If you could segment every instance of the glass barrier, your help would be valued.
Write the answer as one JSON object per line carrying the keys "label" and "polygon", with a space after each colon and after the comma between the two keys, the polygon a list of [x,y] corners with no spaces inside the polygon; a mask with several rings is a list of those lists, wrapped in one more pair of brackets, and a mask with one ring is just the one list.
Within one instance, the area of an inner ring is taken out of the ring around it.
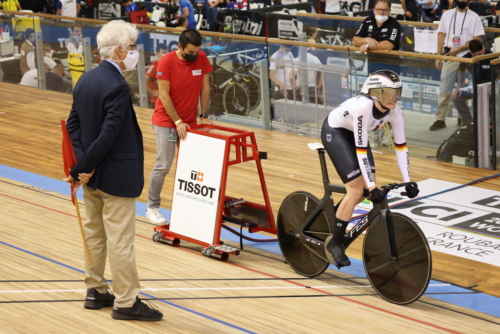
{"label": "glass barrier", "polygon": [[349,54],[347,48],[335,48],[317,44],[299,43],[274,39],[268,39],[269,61],[269,77],[271,82],[273,117],[273,129],[286,132],[319,138],[322,125],[324,120],[333,107],[341,103],[350,96],[350,78],[349,73],[350,69]]}
{"label": "glass barrier", "polygon": [[[491,120],[482,117],[489,111],[489,99],[494,99],[488,92],[491,86],[491,75],[485,80],[487,69],[480,63],[472,64],[475,60],[454,58],[443,63],[443,70],[436,68],[436,56],[405,52],[368,52],[360,55],[356,48],[338,45],[347,43],[346,34],[355,33],[360,21],[298,16],[304,27],[317,27],[318,39],[324,39],[328,43],[313,43],[257,38],[224,34],[202,32],[203,40],[202,49],[206,52],[214,70],[210,74],[210,102],[208,111],[213,119],[319,138],[322,123],[332,109],[350,97],[358,95],[368,74],[380,69],[390,69],[400,74],[404,85],[403,94],[399,104],[405,113],[408,144],[413,147],[412,156],[489,168],[494,168],[492,161],[484,156],[500,148],[490,148],[489,128]],[[96,36],[102,26],[103,21],[60,20],[48,15],[30,16],[8,13],[0,14],[0,79],[5,82],[70,93],[82,74],[97,66],[101,61],[97,46]],[[122,73],[130,86],[133,103],[146,108],[154,108],[158,97],[158,87],[154,73],[158,58],[178,48],[179,30],[140,26],[140,34],[137,42],[140,58],[137,68]],[[371,146],[381,151],[393,151],[391,130],[388,126],[370,135]],[[450,144],[457,141],[456,129],[461,131],[461,151],[456,153]],[[429,31],[429,27],[414,25],[409,27]],[[494,111],[497,116],[499,102],[495,100]],[[498,120],[491,125],[498,131]],[[408,45],[415,44],[415,40],[408,39]],[[474,130],[470,144],[470,129]],[[493,67],[494,77],[498,68]]]}
{"label": "glass barrier", "polygon": [[500,59],[490,61],[492,71],[491,82],[491,93],[490,95],[492,104],[491,121],[490,119],[491,127],[491,168],[494,170],[498,170],[500,167]]}

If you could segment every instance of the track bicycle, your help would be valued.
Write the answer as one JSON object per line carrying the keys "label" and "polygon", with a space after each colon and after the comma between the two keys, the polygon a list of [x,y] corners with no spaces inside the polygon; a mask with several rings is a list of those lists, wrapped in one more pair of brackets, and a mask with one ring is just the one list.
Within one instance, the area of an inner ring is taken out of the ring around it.
{"label": "track bicycle", "polygon": [[[347,233],[343,237],[343,242],[346,249],[366,230],[362,250],[365,272],[375,291],[384,299],[394,304],[409,304],[420,298],[427,288],[431,276],[432,266],[431,252],[424,234],[413,220],[403,215],[389,210],[386,196],[390,190],[401,188],[409,184],[417,187],[416,182],[391,184],[381,187],[385,200],[381,203],[374,203],[371,211],[365,216]],[[319,155],[325,193],[321,200],[309,193],[302,191],[293,192],[286,197],[279,209],[277,223],[277,237],[283,255],[286,261],[298,274],[309,277],[318,276],[326,270],[331,262],[327,259],[330,255],[326,249],[326,245],[331,238],[335,219],[335,210],[332,193],[347,193],[344,186],[330,184],[325,158],[325,149],[320,143],[309,144],[310,150],[317,150]]]}

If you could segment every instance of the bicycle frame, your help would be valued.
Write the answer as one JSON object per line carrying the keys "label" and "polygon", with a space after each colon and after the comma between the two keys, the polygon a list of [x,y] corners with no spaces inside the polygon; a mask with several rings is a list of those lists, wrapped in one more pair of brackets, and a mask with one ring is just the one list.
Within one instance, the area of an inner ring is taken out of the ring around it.
{"label": "bicycle frame", "polygon": [[[306,245],[312,244],[317,246],[324,247],[325,243],[320,240],[305,234],[310,227],[322,209],[325,213],[332,232],[336,222],[334,206],[332,197],[332,193],[338,193],[347,194],[346,187],[330,184],[328,174],[325,157],[325,151],[322,149],[318,149],[323,179],[323,184],[325,192],[323,197],[315,208],[300,227],[297,232],[296,237],[300,239]],[[348,233],[343,236],[343,242],[346,249],[360,235],[373,223],[376,218],[380,215],[388,227],[392,227],[392,222],[390,218],[387,197],[383,202],[376,204],[374,202],[372,210],[355,225]],[[390,255],[392,261],[397,261],[397,254],[395,248],[395,238],[392,228],[387,228],[387,236],[389,241],[387,250]]]}

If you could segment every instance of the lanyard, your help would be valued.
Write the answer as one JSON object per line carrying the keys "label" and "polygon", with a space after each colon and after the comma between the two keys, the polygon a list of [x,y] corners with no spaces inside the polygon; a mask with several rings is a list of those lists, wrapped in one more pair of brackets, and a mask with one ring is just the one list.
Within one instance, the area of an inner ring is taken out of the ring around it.
{"label": "lanyard", "polygon": [[[463,28],[467,13],[468,13],[468,8],[465,13],[461,28],[460,36],[462,36]],[[453,35],[455,35],[456,22],[456,18],[457,14],[458,11],[456,10],[455,12],[453,24],[454,26]],[[449,31],[451,30],[451,20],[450,22],[450,26]]]}

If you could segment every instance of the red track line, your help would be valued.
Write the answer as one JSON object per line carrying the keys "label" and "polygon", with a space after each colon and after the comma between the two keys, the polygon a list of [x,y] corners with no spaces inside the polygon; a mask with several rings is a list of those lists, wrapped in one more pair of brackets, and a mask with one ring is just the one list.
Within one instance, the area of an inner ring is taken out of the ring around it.
{"label": "red track line", "polygon": [[[336,297],[348,301],[370,308],[383,312],[406,319],[413,321],[451,333],[461,334],[461,333],[448,329],[413,318],[390,311],[371,305],[361,302],[346,297],[340,296]],[[11,196],[0,193],[0,195],[14,199],[26,203],[47,209],[56,212],[60,213],[77,218],[75,215],[70,214],[57,210],[34,203]],[[228,262],[224,262],[234,266],[266,276],[274,278],[281,279],[279,277],[253,269],[244,266]],[[335,296],[336,295],[329,292],[313,288],[309,288],[312,290],[329,295]],[[202,256],[203,255],[198,252],[178,247],[178,249],[192,253]],[[297,282],[287,280],[281,280],[283,281],[300,286],[306,287],[307,286]],[[136,236],[149,240],[150,238],[140,235],[136,234]]]}

